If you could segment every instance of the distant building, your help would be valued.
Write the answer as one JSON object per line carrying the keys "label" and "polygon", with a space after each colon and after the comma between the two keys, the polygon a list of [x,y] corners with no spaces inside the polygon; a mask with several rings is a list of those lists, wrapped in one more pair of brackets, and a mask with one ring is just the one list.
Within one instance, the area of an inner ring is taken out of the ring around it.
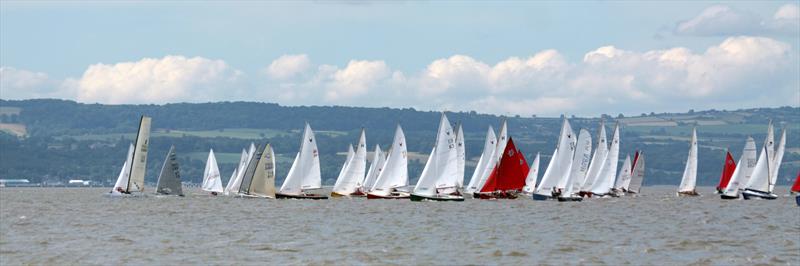
{"label": "distant building", "polygon": [[8,187],[27,186],[31,186],[30,180],[26,179],[0,179],[0,187]]}

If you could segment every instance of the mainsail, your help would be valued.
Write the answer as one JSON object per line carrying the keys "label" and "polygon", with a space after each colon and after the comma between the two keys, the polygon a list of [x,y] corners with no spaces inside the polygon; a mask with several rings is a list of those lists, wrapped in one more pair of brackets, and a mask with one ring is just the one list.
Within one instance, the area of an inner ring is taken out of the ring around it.
{"label": "mainsail", "polygon": [[550,162],[543,175],[540,183],[535,190],[534,194],[551,197],[553,191],[557,189],[562,189],[566,184],[566,180],[561,181],[567,176],[571,161],[574,154],[575,142],[575,137],[568,120],[564,118],[557,145]]}
{"label": "mainsail", "polygon": [[625,191],[627,190],[631,180],[631,169],[632,165],[631,162],[630,155],[626,155],[626,158],[622,166],[619,171],[614,187],[615,190],[620,191]]}
{"label": "mainsail", "polygon": [[529,171],[529,167],[522,152],[515,147],[512,138],[509,138],[506,145],[500,161],[497,167],[495,167],[480,192],[485,193],[496,192],[521,191],[525,184],[526,177]]}
{"label": "mainsail", "polygon": [[457,154],[457,161],[456,188],[459,189],[463,188],[464,184],[465,167],[466,159],[464,137],[463,126],[459,123],[457,129],[455,141],[456,148]]}
{"label": "mainsail", "polygon": [[730,180],[736,167],[736,163],[733,158],[733,157],[729,151],[726,151],[726,156],[725,161],[722,172],[720,177],[720,181],[716,189],[721,192],[727,187]]}
{"label": "mainsail", "polygon": [[800,171],[798,171],[798,174],[793,184],[790,189],[790,192],[795,193],[800,193]]}
{"label": "mainsail", "polygon": [[223,189],[221,181],[221,177],[216,158],[214,154],[213,149],[211,149],[208,156],[206,165],[204,170],[203,181],[201,188],[205,191],[219,193],[223,192]]}
{"label": "mainsail", "polygon": [[434,196],[446,189],[453,189],[457,187],[458,183],[458,152],[456,146],[456,136],[445,114],[442,113],[435,144],[418,181],[412,192],[414,195],[425,196]]}
{"label": "mainsail", "polygon": [[486,165],[481,174],[481,177],[476,185],[477,187],[477,191],[481,190],[490,175],[501,159],[503,155],[508,137],[507,122],[504,120],[501,127],[496,146],[493,151],[492,155]]}
{"label": "mainsail", "polygon": [[257,157],[253,170],[252,175],[245,179],[249,183],[243,183],[238,194],[257,197],[275,198],[275,158],[274,151],[269,143],[262,148],[261,147],[253,158]]}
{"label": "mainsail", "polygon": [[770,180],[770,185],[769,192],[772,192],[777,181],[780,168],[784,154],[785,150],[786,138],[786,129],[783,129],[782,132],[781,137],[779,141],[778,146],[773,158],[772,157],[772,162],[770,166],[771,171]]}
{"label": "mainsail", "polygon": [[134,145],[135,148],[132,157],[130,174],[127,185],[125,189],[126,193],[135,192],[143,192],[145,183],[145,175],[147,155],[149,143],[149,139],[151,123],[151,118],[146,116],[141,116],[140,123],[135,144]]}
{"label": "mainsail", "polygon": [[765,145],[762,150],[748,182],[745,184],[745,189],[758,191],[761,192],[769,192],[770,185],[770,168],[769,170],[770,158],[768,157],[769,151],[769,146]]}
{"label": "mainsail", "polygon": [[618,163],[619,153],[620,137],[619,124],[616,124],[608,152],[605,160],[605,164],[602,166],[598,177],[595,181],[590,192],[597,195],[605,195],[609,193],[614,184],[615,180]]}
{"label": "mainsail", "polygon": [[633,165],[631,173],[631,179],[630,184],[628,188],[628,192],[633,193],[640,193],[640,191],[645,173],[645,163],[644,156],[643,152],[637,151],[634,157]]}
{"label": "mainsail", "polygon": [[377,178],[380,173],[381,172],[386,160],[386,156],[380,148],[380,145],[376,145],[375,151],[373,157],[369,170],[366,175],[362,188],[363,192],[369,192],[374,185]]}
{"label": "mainsail", "polygon": [[575,149],[566,183],[565,189],[561,195],[563,197],[568,197],[577,196],[581,185],[583,182],[583,178],[588,170],[592,148],[592,142],[590,133],[584,129],[580,129],[577,139],[577,145]]}
{"label": "mainsail", "polygon": [[487,168],[487,166],[490,162],[497,145],[496,146],[497,139],[494,132],[492,126],[489,126],[487,132],[483,150],[474,171],[469,183],[466,188],[464,192],[472,193],[478,190],[478,184],[479,184],[484,172]]}
{"label": "mainsail", "polygon": [[130,170],[131,170],[130,166],[132,162],[134,147],[132,143],[131,143],[128,150],[126,159],[121,170],[121,171],[111,192],[113,194],[122,194],[127,186],[130,175]]}
{"label": "mainsail", "polygon": [[167,195],[183,195],[178,162],[176,157],[174,144],[170,149],[165,158],[159,177],[158,177],[156,193]]}
{"label": "mainsail", "polygon": [[686,163],[685,168],[681,182],[679,186],[678,192],[683,193],[696,194],[697,165],[698,159],[698,148],[697,139],[696,128],[692,130],[692,135],[689,152]]}
{"label": "mainsail", "polygon": [[739,189],[744,189],[746,185],[749,181],[756,165],[757,161],[757,154],[755,141],[752,137],[748,137],[745,144],[742,156],[742,159],[738,165],[737,163],[737,169],[742,167],[742,175],[739,181]]}
{"label": "mainsail", "polygon": [[382,195],[389,195],[394,188],[408,186],[407,150],[405,143],[405,137],[401,127],[398,125],[395,133],[394,140],[385,163],[377,178],[371,190],[372,193],[376,193]]}
{"label": "mainsail", "polygon": [[318,151],[314,134],[309,124],[306,122],[300,149],[279,191],[281,194],[290,195],[301,195],[304,190],[315,189],[321,188],[321,177]]}
{"label": "mainsail", "polygon": [[238,193],[246,171],[256,152],[256,148],[254,143],[251,143],[248,151],[243,150],[239,165],[236,171],[236,174],[234,178],[228,182],[228,186],[226,187],[225,194],[227,195],[231,193]]}
{"label": "mainsail", "polygon": [[365,178],[366,168],[366,142],[365,131],[362,129],[358,144],[354,153],[352,146],[348,152],[348,160],[343,167],[343,173],[341,173],[332,191],[335,193],[342,195],[349,195],[357,192],[362,187],[362,183]]}
{"label": "mainsail", "polygon": [[523,187],[523,191],[526,193],[533,193],[538,177],[539,163],[540,159],[540,155],[541,154],[537,153],[534,160],[529,169],[528,176],[527,174],[525,186]]}
{"label": "mainsail", "polygon": [[604,121],[601,121],[598,131],[597,148],[596,148],[591,160],[589,169],[587,172],[580,190],[582,192],[589,192],[599,175],[600,171],[602,167],[605,163],[606,156],[608,155],[608,147]]}

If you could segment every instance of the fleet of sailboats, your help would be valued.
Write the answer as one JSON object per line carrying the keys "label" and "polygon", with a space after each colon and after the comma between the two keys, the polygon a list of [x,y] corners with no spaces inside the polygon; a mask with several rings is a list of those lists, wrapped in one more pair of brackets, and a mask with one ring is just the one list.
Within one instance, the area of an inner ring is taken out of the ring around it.
{"label": "fleet of sailboats", "polygon": [[[577,136],[564,116],[556,147],[540,180],[538,173],[541,155],[537,153],[531,165],[509,135],[507,122],[503,121],[499,135],[489,125],[481,154],[469,181],[465,186],[466,157],[464,131],[460,123],[453,127],[446,114],[442,113],[434,144],[416,185],[409,185],[407,140],[401,127],[397,125],[392,145],[386,153],[377,144],[367,169],[366,131],[362,129],[356,146],[349,145],[347,155],[331,192],[332,197],[365,196],[370,199],[402,199],[409,198],[413,201],[464,201],[464,193],[475,198],[488,199],[516,198],[523,194],[535,200],[581,201],[583,197],[632,196],[640,194],[646,170],[644,153],[637,150],[632,158],[626,155],[621,168],[617,170],[620,146],[620,126],[615,124],[611,140],[607,143],[604,122],[598,128],[597,145],[593,152],[592,137],[587,129],[579,129]],[[306,122],[299,150],[285,179],[278,190],[275,185],[276,169],[275,152],[270,144],[257,145],[251,142],[249,149],[243,149],[237,166],[223,189],[218,162],[213,149],[209,149],[200,189],[213,195],[224,194],[238,197],[308,199],[327,199],[327,196],[312,192],[322,189],[319,154],[315,137],[310,125]],[[770,120],[764,144],[758,152],[753,137],[748,137],[738,163],[729,151],[725,151],[725,160],[716,191],[725,199],[776,199],[774,191],[786,146],[786,129],[783,129],[776,146],[773,125]],[[145,184],[144,180],[151,123],[151,117],[141,116],[135,142],[130,144],[126,157],[113,188],[108,194],[114,196],[143,195]],[[156,183],[155,194],[184,196],[175,146],[171,146],[166,156]],[[697,191],[698,145],[697,129],[693,128],[687,159],[677,194],[681,196],[700,196]],[[800,193],[800,172],[791,190],[791,193]]]}

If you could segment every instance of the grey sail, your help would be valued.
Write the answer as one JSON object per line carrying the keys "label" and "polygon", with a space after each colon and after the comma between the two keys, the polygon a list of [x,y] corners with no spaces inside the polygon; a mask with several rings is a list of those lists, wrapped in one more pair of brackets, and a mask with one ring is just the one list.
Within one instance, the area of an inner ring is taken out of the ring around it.
{"label": "grey sail", "polygon": [[175,152],[175,147],[171,146],[169,151],[166,157],[160,174],[158,178],[156,193],[166,195],[183,195],[182,190],[180,175],[179,166]]}
{"label": "grey sail", "polygon": [[245,195],[249,194],[250,188],[252,184],[253,178],[258,162],[262,155],[266,146],[266,145],[258,148],[255,153],[250,160],[244,173],[240,187],[238,193],[241,194],[245,194]]}
{"label": "grey sail", "polygon": [[257,163],[257,164],[249,185],[249,191],[247,191],[247,195],[260,197],[275,198],[275,167],[274,169],[275,161],[274,152],[269,144],[266,144]]}

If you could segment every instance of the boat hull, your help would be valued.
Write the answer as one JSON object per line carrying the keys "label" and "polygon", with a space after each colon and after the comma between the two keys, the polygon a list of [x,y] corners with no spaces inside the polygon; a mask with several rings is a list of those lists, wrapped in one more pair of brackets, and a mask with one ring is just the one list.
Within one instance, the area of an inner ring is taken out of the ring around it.
{"label": "boat hull", "polygon": [[744,189],[746,190],[742,192],[742,195],[745,200],[756,199],[761,199],[772,200],[777,199],[777,195],[771,193],[760,191],[748,189]]}
{"label": "boat hull", "polygon": [[581,197],[585,197],[590,198],[592,197],[593,193],[588,191],[580,191],[579,194]]}
{"label": "boat hull", "polygon": [[368,193],[367,195],[367,199],[408,199],[410,198],[410,194],[402,193],[393,193],[389,195],[381,195]]}
{"label": "boat hull", "polygon": [[442,195],[430,196],[426,196],[411,194],[410,196],[410,200],[413,201],[419,202],[420,201],[464,201],[464,197],[463,196],[451,195]]}
{"label": "boat hull", "polygon": [[532,199],[536,201],[543,201],[548,200],[552,198],[551,196],[542,195],[534,193],[533,195],[532,193]]}
{"label": "boat hull", "polygon": [[677,191],[677,196],[682,197],[691,197],[700,196],[700,194],[695,191],[679,191],[678,193]]}
{"label": "boat hull", "polygon": [[328,199],[328,196],[317,194],[306,194],[294,195],[286,194],[276,193],[276,198],[279,199],[302,199],[321,200]]}
{"label": "boat hull", "polygon": [[797,206],[800,206],[800,195],[796,195],[798,196],[795,196]]}
{"label": "boat hull", "polygon": [[518,191],[505,191],[501,192],[477,192],[473,193],[473,198],[480,199],[517,199],[521,193]]}
{"label": "boat hull", "polygon": [[730,200],[734,199],[738,199],[739,198],[738,194],[737,196],[728,196],[724,194],[720,194],[721,199]]}
{"label": "boat hull", "polygon": [[365,194],[360,192],[356,192],[349,194],[342,194],[335,192],[331,192],[330,196],[333,198],[338,198],[345,197],[349,198],[356,197],[364,197],[367,195]]}
{"label": "boat hull", "polygon": [[582,201],[583,198],[579,196],[576,196],[572,197],[557,197],[557,200],[560,202],[578,202]]}

